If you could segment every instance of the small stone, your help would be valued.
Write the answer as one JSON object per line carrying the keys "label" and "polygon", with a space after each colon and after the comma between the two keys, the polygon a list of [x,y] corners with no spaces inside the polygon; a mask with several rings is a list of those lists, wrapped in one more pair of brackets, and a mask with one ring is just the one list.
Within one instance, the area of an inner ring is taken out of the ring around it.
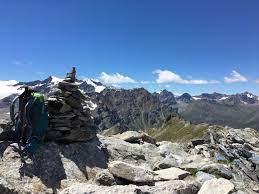
{"label": "small stone", "polygon": [[113,175],[106,169],[97,174],[95,180],[99,185],[110,186],[115,185],[117,184],[115,179]]}

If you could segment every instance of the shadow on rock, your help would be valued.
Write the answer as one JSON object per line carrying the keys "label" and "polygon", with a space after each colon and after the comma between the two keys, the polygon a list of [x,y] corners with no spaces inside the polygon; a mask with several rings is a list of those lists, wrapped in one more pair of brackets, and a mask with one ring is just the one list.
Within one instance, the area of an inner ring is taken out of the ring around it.
{"label": "shadow on rock", "polygon": [[27,161],[22,165],[20,169],[20,173],[21,177],[27,176],[31,178],[35,176],[39,178],[44,185],[49,188],[52,188],[54,194],[58,191],[56,190],[61,187],[61,182],[62,180],[67,178],[66,175],[61,158],[60,153],[59,147],[57,144],[53,143],[46,143],[45,145],[41,147],[41,148],[33,158],[31,158],[31,161]]}
{"label": "shadow on rock", "polygon": [[64,157],[73,162],[84,175],[87,180],[88,180],[92,177],[89,176],[89,172],[87,172],[87,168],[91,169],[96,167],[98,168],[105,169],[107,168],[108,158],[107,154],[101,147],[101,143],[97,137],[96,138],[88,142],[74,143],[66,145],[61,146],[61,153]]}
{"label": "shadow on rock", "polygon": [[0,157],[2,158],[5,151],[10,145],[11,144],[13,143],[11,142],[0,142]]}
{"label": "shadow on rock", "polygon": [[97,169],[102,169],[107,168],[108,158],[106,153],[101,147],[101,142],[97,138],[88,142],[73,143],[67,144],[59,144],[51,142],[47,142],[39,149],[37,153],[34,157],[29,159],[21,166],[20,170],[20,174],[21,178],[26,176],[32,178],[35,176],[38,177],[45,186],[52,189],[53,193],[57,193],[57,190],[65,186],[66,188],[66,181],[62,183],[62,180],[73,181],[80,181],[84,182],[94,177]]}

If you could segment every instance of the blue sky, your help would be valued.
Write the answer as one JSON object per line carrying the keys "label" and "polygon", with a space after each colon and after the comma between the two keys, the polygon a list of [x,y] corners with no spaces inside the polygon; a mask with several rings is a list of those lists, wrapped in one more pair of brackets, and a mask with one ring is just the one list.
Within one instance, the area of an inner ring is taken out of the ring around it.
{"label": "blue sky", "polygon": [[4,1],[0,0],[0,80],[14,79],[19,80],[27,80],[42,79],[50,75],[55,75],[61,77],[73,66],[77,67],[79,77],[97,78],[108,84],[129,88],[136,87],[144,87],[152,91],[157,91],[165,88],[176,93],[188,92],[195,94],[206,92],[213,92],[234,93],[248,91],[259,94],[259,84],[255,82],[259,77],[259,0],[219,0],[215,1],[201,0],[155,0],[64,0],[60,1],[44,0],[14,0]]}

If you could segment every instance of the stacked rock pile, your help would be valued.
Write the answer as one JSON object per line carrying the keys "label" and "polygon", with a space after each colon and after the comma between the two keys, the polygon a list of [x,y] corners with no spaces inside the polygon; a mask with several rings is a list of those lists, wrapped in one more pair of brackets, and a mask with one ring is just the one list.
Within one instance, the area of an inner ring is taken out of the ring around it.
{"label": "stacked rock pile", "polygon": [[61,82],[59,82],[56,90],[53,95],[49,98],[47,102],[49,111],[49,129],[47,133],[46,140],[52,140],[62,142],[67,142],[84,141],[92,139],[96,134],[95,126],[94,126],[90,115],[90,111],[87,107],[85,103],[86,97],[79,89],[78,85],[75,83],[76,79],[76,71],[74,67],[72,72],[67,74],[66,78]]}

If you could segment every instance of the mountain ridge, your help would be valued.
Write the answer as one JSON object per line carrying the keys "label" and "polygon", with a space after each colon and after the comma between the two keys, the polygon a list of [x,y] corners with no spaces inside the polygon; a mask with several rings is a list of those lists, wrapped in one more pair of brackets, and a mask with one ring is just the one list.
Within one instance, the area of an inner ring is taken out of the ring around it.
{"label": "mountain ridge", "polygon": [[[113,133],[128,130],[143,130],[154,127],[161,127],[162,121],[175,114],[176,112],[185,119],[197,124],[205,122],[212,124],[227,125],[238,128],[243,127],[251,127],[259,130],[259,97],[249,92],[239,93],[230,95],[218,93],[205,93],[193,96],[187,93],[180,96],[176,96],[172,92],[165,90],[158,92],[151,93],[147,90],[143,88],[125,89],[108,87],[96,80],[87,79],[83,80],[77,80],[75,84],[79,85],[79,89],[88,96],[88,106],[91,110],[96,122],[100,127],[101,130],[109,130]],[[12,89],[10,95],[0,100],[0,113],[4,119],[8,119],[9,105],[14,97],[23,91],[22,88],[26,85],[49,96],[54,92],[58,82],[62,80],[61,78],[50,76],[43,80],[37,80],[29,82],[6,82]],[[138,103],[134,103],[139,95],[143,98]],[[143,104],[149,104],[149,106],[143,106]],[[121,105],[119,110],[117,104]],[[106,99],[108,94],[109,102]],[[16,95],[13,91],[17,91]],[[132,109],[128,108],[132,105]],[[131,113],[126,113],[128,111]]]}

